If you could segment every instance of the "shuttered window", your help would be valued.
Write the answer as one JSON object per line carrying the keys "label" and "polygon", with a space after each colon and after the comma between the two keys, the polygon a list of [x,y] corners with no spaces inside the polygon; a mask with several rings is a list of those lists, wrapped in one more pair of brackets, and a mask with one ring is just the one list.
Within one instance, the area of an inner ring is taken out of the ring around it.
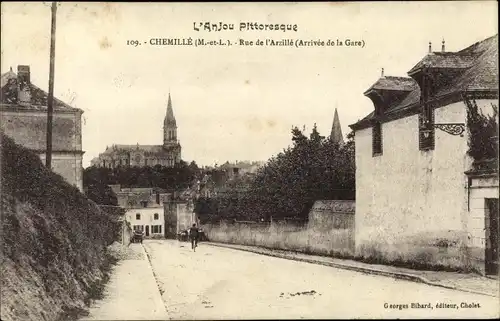
{"label": "shuttered window", "polygon": [[372,155],[375,156],[381,155],[383,150],[382,145],[382,127],[380,122],[377,122],[373,125],[372,130]]}
{"label": "shuttered window", "polygon": [[419,150],[434,150],[435,144],[435,130],[433,125],[435,120],[434,119],[434,109],[430,106],[423,106],[419,115]]}

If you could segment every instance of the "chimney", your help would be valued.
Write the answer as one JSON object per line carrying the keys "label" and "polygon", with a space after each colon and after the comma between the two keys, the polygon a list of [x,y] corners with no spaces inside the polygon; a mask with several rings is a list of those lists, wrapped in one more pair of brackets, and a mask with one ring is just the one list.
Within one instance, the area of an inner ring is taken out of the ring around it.
{"label": "chimney", "polygon": [[445,52],[445,41],[443,37],[442,44],[442,52]]}
{"label": "chimney", "polygon": [[384,68],[382,68],[381,71],[381,77],[384,77]]}
{"label": "chimney", "polygon": [[429,42],[429,53],[433,52],[432,51],[432,44],[433,43]]}
{"label": "chimney", "polygon": [[18,103],[22,105],[23,104],[30,104],[31,102],[30,77],[30,67],[25,65],[19,65],[18,68],[17,80],[18,82]]}

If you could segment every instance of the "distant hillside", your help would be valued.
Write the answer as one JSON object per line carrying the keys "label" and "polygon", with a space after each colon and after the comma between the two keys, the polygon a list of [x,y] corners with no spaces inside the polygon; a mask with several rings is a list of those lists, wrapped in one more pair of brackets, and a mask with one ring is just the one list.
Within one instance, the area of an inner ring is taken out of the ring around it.
{"label": "distant hillside", "polygon": [[16,144],[4,134],[0,133],[1,160],[1,205],[2,221],[1,246],[3,254],[2,259],[1,288],[1,320],[66,320],[85,309],[87,303],[100,292],[110,266],[110,262],[106,253],[106,246],[112,243],[118,232],[118,224],[115,219],[100,210],[95,203],[89,200],[74,187],[66,183],[62,177],[46,169],[37,155]]}

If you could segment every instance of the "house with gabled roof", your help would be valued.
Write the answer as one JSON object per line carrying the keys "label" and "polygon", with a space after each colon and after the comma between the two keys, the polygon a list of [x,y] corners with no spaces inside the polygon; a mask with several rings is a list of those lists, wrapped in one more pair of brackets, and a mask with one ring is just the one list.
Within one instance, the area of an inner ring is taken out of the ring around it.
{"label": "house with gabled roof", "polygon": [[434,52],[429,43],[429,53],[408,72],[408,77],[396,77],[383,75],[363,94],[373,102],[374,110],[364,118],[350,126],[355,135],[356,189],[355,241],[358,252],[374,243],[387,252],[393,251],[396,246],[399,251],[416,252],[426,247],[426,258],[436,264],[451,260],[460,267],[473,267],[487,274],[498,274],[498,157],[488,169],[476,170],[481,161],[470,156],[471,128],[467,126],[470,106],[476,106],[483,115],[494,115],[498,105],[498,34],[459,51],[447,52],[443,41],[441,51]]}
{"label": "house with gabled roof", "polygon": [[[0,129],[17,143],[39,154],[43,163],[45,163],[46,151],[47,107],[48,93],[31,83],[30,66],[19,65],[17,70],[17,74],[13,72],[12,68],[7,72],[1,75],[0,116]],[[81,117],[83,113],[82,109],[75,108],[54,97],[53,111],[52,158],[52,170],[63,177],[69,183],[83,191],[83,175],[82,158],[84,153],[82,149],[82,140]]]}

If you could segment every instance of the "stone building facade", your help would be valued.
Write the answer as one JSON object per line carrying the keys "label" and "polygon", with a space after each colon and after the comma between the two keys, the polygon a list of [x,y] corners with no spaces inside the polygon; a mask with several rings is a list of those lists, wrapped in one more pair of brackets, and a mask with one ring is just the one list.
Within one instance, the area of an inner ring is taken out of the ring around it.
{"label": "stone building facade", "polygon": [[[487,180],[473,182],[465,173],[471,169],[473,161],[468,155],[467,103],[471,98],[484,113],[491,113],[494,105],[498,106],[498,36],[496,35],[457,52],[446,52],[443,44],[441,52],[433,52],[429,47],[429,54],[407,73],[410,77],[383,76],[364,93],[374,103],[374,111],[358,122],[350,126],[355,131],[356,195],[355,234],[357,250],[375,243],[388,249],[407,239],[414,241],[404,244],[405,251],[416,253],[418,246],[428,245],[427,253],[434,253],[431,258],[438,259],[443,252],[455,257],[463,266],[471,264],[485,273],[492,262],[485,262],[485,258],[494,248],[498,251],[498,229],[494,230],[497,235],[497,241],[489,237],[490,221],[498,220],[498,212],[486,210],[487,204],[498,204],[498,172]],[[463,246],[436,248],[453,239]],[[487,185],[489,189],[479,188],[479,184]]]}
{"label": "stone building facade", "polygon": [[[11,70],[1,76],[0,126],[1,130],[16,142],[40,155],[41,160],[45,165],[46,149],[47,107],[47,93],[30,82],[30,66],[19,65],[17,74]],[[82,133],[81,118],[83,111],[77,108],[72,107],[54,97],[52,156],[52,170],[65,178],[67,182],[83,191],[83,175],[82,158],[84,153],[82,149]]]}
{"label": "stone building facade", "polygon": [[109,147],[96,158],[91,161],[91,165],[99,167],[115,168],[119,166],[136,166],[140,167],[160,165],[170,167],[172,167],[181,161],[181,146],[177,138],[177,126],[173,111],[171,98],[169,93],[166,115],[164,119],[163,136],[163,145],[125,145],[115,144]]}

